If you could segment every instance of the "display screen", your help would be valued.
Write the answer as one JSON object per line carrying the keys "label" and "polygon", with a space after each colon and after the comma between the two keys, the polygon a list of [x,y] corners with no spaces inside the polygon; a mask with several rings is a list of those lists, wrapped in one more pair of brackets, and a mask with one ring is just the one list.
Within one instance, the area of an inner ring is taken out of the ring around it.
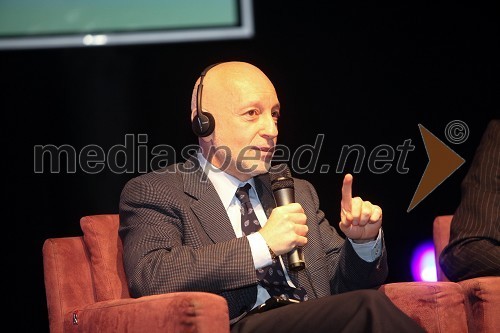
{"label": "display screen", "polygon": [[0,48],[7,49],[18,48],[84,46],[147,43],[176,42],[217,39],[248,38],[253,36],[253,14],[250,0],[144,0],[140,1],[124,0],[74,0],[70,1],[56,0],[1,0],[0,5]]}

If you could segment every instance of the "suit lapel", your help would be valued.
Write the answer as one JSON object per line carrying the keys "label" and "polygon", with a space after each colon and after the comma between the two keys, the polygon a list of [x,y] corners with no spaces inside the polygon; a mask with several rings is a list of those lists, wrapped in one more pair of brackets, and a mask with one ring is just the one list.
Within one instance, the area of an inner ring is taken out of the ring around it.
{"label": "suit lapel", "polygon": [[270,178],[268,174],[264,174],[258,176],[254,178],[255,182],[256,191],[265,213],[268,218],[272,211],[276,206],[276,204],[272,192],[270,182]]}
{"label": "suit lapel", "polygon": [[[203,171],[200,167],[196,158],[190,158],[185,164],[187,172],[182,172],[184,180],[185,192],[192,197],[196,199],[193,203],[191,207],[194,213],[205,231],[214,243],[226,241],[236,238],[233,228],[215,188],[205,175]],[[269,217],[272,211],[276,206],[274,196],[271,189],[270,178],[268,174],[264,174],[255,177],[255,185],[258,196],[267,217]],[[288,269],[288,260],[287,255],[282,255],[283,262],[293,283],[298,286],[298,273]]]}
{"label": "suit lapel", "polygon": [[214,187],[210,181],[205,175],[196,158],[192,158],[185,162],[187,172],[182,173],[184,180],[184,187],[185,193],[196,199],[192,204],[191,208],[205,231],[214,243],[221,242],[236,238],[233,228],[222,203]]}

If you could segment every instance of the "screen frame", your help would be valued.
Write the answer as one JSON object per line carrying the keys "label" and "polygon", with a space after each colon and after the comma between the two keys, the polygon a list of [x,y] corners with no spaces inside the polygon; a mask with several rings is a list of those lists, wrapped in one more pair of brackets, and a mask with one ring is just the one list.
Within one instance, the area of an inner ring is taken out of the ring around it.
{"label": "screen frame", "polygon": [[238,0],[239,21],[239,25],[228,27],[208,27],[168,30],[144,31],[88,34],[82,33],[69,34],[65,35],[14,37],[0,37],[0,50],[30,49],[49,48],[82,47],[89,47],[142,44],[169,43],[235,39],[244,39],[254,37],[254,28],[252,0]]}

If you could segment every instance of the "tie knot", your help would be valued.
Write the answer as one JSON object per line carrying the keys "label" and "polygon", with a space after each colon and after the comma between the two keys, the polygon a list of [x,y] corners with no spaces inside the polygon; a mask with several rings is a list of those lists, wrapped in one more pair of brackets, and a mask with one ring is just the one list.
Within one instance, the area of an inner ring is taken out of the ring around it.
{"label": "tie knot", "polygon": [[236,192],[236,196],[239,201],[243,204],[250,202],[249,195],[249,190],[251,187],[252,186],[248,183],[243,186],[238,188]]}

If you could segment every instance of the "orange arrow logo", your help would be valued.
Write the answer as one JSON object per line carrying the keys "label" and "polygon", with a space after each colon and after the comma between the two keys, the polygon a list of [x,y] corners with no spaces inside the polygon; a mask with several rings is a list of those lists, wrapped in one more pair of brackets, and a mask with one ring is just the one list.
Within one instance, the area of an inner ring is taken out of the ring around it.
{"label": "orange arrow logo", "polygon": [[429,161],[407,211],[408,213],[434,190],[438,186],[462,165],[465,161],[462,157],[457,154],[423,126],[419,124],[420,133],[421,133]]}

